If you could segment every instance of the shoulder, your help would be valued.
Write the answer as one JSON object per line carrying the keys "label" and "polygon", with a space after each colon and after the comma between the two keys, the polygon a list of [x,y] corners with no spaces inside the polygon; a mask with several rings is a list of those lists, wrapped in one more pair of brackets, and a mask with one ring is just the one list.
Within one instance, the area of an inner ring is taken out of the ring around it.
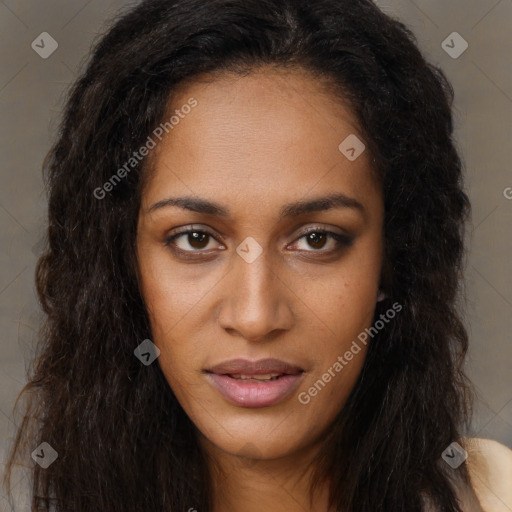
{"label": "shoulder", "polygon": [[467,465],[474,490],[484,512],[510,512],[512,508],[512,450],[494,440],[475,438],[465,438],[465,448],[468,453]]}

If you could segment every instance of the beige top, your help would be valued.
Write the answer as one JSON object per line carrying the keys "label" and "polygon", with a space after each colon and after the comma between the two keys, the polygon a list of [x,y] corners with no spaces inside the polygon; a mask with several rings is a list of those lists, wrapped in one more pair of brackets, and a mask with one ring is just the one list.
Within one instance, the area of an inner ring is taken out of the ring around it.
{"label": "beige top", "polygon": [[[494,440],[475,438],[465,439],[468,457],[466,462],[475,493],[484,512],[512,512],[512,450]],[[466,504],[464,511],[473,512],[474,508]]]}

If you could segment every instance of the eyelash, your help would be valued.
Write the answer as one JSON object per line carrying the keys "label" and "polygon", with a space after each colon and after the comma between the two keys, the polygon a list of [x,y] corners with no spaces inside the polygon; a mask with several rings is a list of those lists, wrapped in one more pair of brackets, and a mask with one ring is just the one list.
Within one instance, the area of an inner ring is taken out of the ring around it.
{"label": "eyelash", "polygon": [[[325,251],[321,249],[316,250],[304,251],[307,252],[318,253],[324,255],[329,255],[338,252],[347,247],[351,246],[354,240],[354,237],[348,235],[336,233],[322,228],[312,228],[305,232],[292,243],[294,243],[311,234],[314,233],[318,235],[326,235],[336,241],[339,245],[334,249]],[[190,228],[174,234],[164,240],[165,246],[170,248],[174,252],[184,255],[184,257],[195,258],[203,253],[208,252],[202,249],[190,250],[185,250],[175,247],[171,247],[176,239],[182,236],[194,233],[204,234],[216,240],[215,236],[207,230]]]}

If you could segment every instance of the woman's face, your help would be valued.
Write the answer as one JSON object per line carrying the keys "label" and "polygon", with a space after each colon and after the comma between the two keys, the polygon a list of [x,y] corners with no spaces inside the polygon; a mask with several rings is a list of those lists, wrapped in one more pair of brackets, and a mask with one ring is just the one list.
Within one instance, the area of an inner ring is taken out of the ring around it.
{"label": "woman's face", "polygon": [[154,168],[142,195],[137,242],[141,288],[149,312],[154,342],[161,351],[157,361],[179,402],[207,442],[227,453],[265,459],[282,457],[316,445],[342,407],[359,376],[367,348],[356,339],[371,324],[376,304],[383,251],[383,200],[381,191],[371,174],[369,155],[353,136],[360,137],[355,116],[321,88],[311,76],[295,71],[260,70],[244,77],[224,76],[214,81],[198,81],[181,90],[172,103],[177,116],[152,156]]}

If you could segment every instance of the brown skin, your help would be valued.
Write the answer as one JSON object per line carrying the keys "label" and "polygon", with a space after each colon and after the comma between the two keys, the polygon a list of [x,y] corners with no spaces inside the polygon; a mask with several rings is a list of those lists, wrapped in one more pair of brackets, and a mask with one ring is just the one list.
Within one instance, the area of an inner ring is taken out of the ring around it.
{"label": "brown skin", "polygon": [[[337,148],[349,134],[360,134],[354,114],[326,91],[309,74],[296,70],[261,69],[244,77],[224,76],[187,85],[172,102],[177,109],[193,96],[199,104],[167,135],[152,155],[154,170],[150,175],[142,195],[137,242],[141,288],[150,316],[154,342],[161,352],[158,362],[175,395],[199,431],[200,442],[215,464],[214,511],[327,511],[327,484],[310,507],[306,482],[307,468],[330,424],[344,404],[360,372],[366,352],[363,348],[306,406],[299,402],[298,394],[309,389],[346,352],[359,333],[371,325],[377,298],[383,251],[383,195],[371,171],[368,150],[352,163]],[[299,389],[280,404],[261,408],[246,408],[230,404],[209,383],[202,370],[224,361],[240,357],[252,360],[271,357],[294,363],[306,370]],[[279,210],[286,203],[329,195],[340,192],[361,202],[365,211],[340,207],[279,219]],[[226,218],[170,206],[148,211],[151,206],[167,197],[195,196],[219,203],[232,214]],[[213,234],[200,242],[185,234],[173,244],[198,256],[192,261],[179,256],[164,242],[171,234],[190,226]],[[301,235],[311,226],[354,236],[353,245],[345,247],[329,236],[314,242]],[[248,237],[256,239],[264,253],[248,264],[235,250]]]}

